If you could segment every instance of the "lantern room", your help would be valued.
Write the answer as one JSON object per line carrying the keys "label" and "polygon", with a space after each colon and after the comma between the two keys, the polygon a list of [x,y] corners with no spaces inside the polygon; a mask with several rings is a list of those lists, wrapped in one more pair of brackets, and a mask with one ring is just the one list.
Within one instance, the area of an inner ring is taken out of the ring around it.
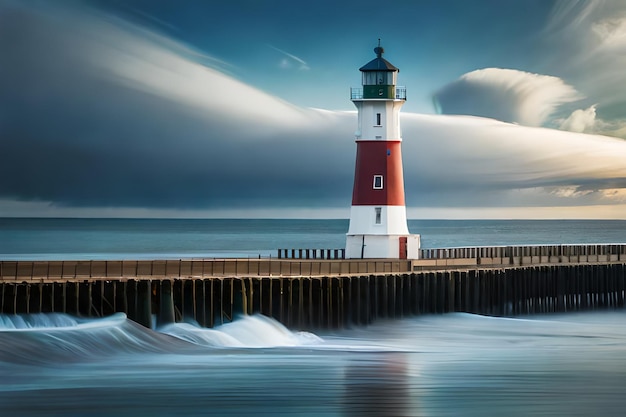
{"label": "lantern room", "polygon": [[384,50],[380,45],[374,49],[377,57],[359,69],[362,73],[363,98],[368,99],[373,99],[377,98],[384,99],[396,99],[396,94],[395,87],[399,70],[394,66],[382,57]]}

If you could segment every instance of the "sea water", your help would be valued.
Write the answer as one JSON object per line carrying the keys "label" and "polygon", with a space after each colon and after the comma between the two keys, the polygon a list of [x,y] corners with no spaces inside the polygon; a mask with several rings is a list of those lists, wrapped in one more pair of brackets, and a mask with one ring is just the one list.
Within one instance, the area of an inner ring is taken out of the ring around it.
{"label": "sea water", "polygon": [[139,326],[120,314],[100,319],[85,320],[62,315],[0,316],[0,409],[3,416],[395,416],[623,416],[626,405],[626,327],[623,311],[509,318],[492,318],[459,313],[379,322],[369,326],[315,334],[288,329],[264,316],[248,316],[214,329],[202,329],[192,323],[173,324],[153,331]]}
{"label": "sea water", "polygon": [[[0,259],[7,260],[162,259],[229,257],[268,257],[277,255],[277,249],[336,249],[345,247],[348,220],[208,219],[20,219],[0,218]],[[422,234],[422,247],[427,248],[510,245],[619,243],[626,242],[626,221],[532,220],[409,220],[410,232]]]}
{"label": "sea water", "polygon": [[[368,326],[326,331],[306,332],[296,328],[289,329],[265,316],[246,316],[210,330],[193,323],[176,323],[152,330],[139,326],[121,314],[88,320],[61,314],[0,315],[0,416],[469,416],[623,416],[626,409],[626,314],[625,310],[502,318],[457,313],[378,321]],[[121,259],[223,255],[270,256],[277,247],[343,247],[347,225],[346,220],[138,220],[0,219],[0,259]],[[426,247],[577,243],[617,243],[625,241],[626,222],[534,221],[425,221],[410,223],[411,231],[421,233]]]}

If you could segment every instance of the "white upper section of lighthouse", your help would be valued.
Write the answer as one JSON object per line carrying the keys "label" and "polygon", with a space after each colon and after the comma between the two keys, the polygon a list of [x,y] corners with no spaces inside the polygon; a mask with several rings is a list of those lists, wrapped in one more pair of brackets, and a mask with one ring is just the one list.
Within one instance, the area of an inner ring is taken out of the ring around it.
{"label": "white upper section of lighthouse", "polygon": [[362,75],[362,89],[352,89],[351,98],[358,110],[358,128],[355,134],[357,140],[386,140],[397,141],[401,140],[401,133],[399,121],[399,112],[406,99],[406,91],[404,87],[396,87],[397,76],[399,69],[394,66],[382,57],[384,50],[379,44],[374,50],[377,57],[360,68]]}
{"label": "white upper section of lighthouse", "polygon": [[358,129],[355,134],[357,140],[392,140],[397,141],[402,139],[399,120],[400,110],[405,100],[382,100],[378,99],[372,100],[364,99],[362,100],[353,100],[354,103],[358,110]]}

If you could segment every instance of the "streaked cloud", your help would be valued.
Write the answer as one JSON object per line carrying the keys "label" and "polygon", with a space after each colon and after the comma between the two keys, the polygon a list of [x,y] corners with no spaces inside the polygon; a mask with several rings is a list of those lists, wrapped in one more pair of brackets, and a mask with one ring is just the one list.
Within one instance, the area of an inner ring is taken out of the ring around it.
{"label": "streaked cloud", "polygon": [[591,190],[581,190],[579,186],[573,186],[569,187],[557,188],[551,191],[555,195],[559,197],[570,198],[582,197],[589,194],[594,192]]}
{"label": "streaked cloud", "polygon": [[[623,69],[626,65],[626,6],[622,0],[573,1],[561,0],[556,5],[543,33],[544,43],[553,47],[549,59],[545,59],[544,66],[558,72],[583,93],[586,99],[580,106],[570,108],[571,122],[583,122],[584,117],[585,131],[619,136],[624,138],[626,101],[625,97],[626,75]],[[595,111],[595,122],[593,126],[588,125],[593,111]],[[568,122],[564,128],[573,127]]]}
{"label": "streaked cloud", "polygon": [[[626,155],[626,144],[623,140],[601,136],[574,133],[545,128],[526,127],[477,117],[413,115],[405,115],[403,120],[405,159],[409,161],[407,188],[416,190],[407,197],[412,205],[433,205],[460,204],[462,200],[469,206],[485,205],[506,206],[527,206],[551,204],[557,206],[573,204],[587,205],[607,201],[601,190],[626,188],[626,168],[621,161]],[[415,157],[417,167],[413,167],[411,155]]]}
{"label": "streaked cloud", "polygon": [[295,55],[289,53],[272,45],[268,45],[269,47],[283,55],[283,58],[280,60],[279,65],[280,68],[288,69],[295,68],[299,70],[309,70],[310,68],[306,61]]}
{"label": "streaked cloud", "polygon": [[145,21],[146,21],[159,27],[174,31],[180,31],[180,28],[176,26],[165,20],[159,18],[141,9],[128,6],[125,8],[134,14],[134,15],[138,16]]}
{"label": "streaked cloud", "polygon": [[626,17],[620,18],[608,18],[591,23],[591,31],[597,35],[599,44],[598,47],[601,50],[614,53],[624,52],[626,49]]}

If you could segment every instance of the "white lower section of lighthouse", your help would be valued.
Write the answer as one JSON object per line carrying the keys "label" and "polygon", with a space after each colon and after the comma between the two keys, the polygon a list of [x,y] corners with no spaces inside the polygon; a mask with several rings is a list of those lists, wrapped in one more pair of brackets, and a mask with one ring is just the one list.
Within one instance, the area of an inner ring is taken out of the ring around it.
{"label": "white lower section of lighthouse", "polygon": [[[346,246],[346,259],[418,259],[420,246],[420,235],[405,235],[401,236],[391,235],[373,235],[363,234],[361,235],[347,235]],[[406,246],[406,256],[401,256],[400,252],[405,244]],[[406,238],[405,243],[401,243],[403,238]]]}
{"label": "white lower section of lighthouse", "polygon": [[419,255],[420,243],[420,235],[409,234],[407,223],[405,206],[351,206],[350,223],[346,243],[346,258],[350,259],[367,258],[417,259]]}
{"label": "white lower section of lighthouse", "polygon": [[347,235],[363,234],[380,235],[392,234],[393,235],[408,235],[409,233],[407,225],[406,210],[405,206],[379,206],[360,205],[356,206],[351,206],[349,229]]}

